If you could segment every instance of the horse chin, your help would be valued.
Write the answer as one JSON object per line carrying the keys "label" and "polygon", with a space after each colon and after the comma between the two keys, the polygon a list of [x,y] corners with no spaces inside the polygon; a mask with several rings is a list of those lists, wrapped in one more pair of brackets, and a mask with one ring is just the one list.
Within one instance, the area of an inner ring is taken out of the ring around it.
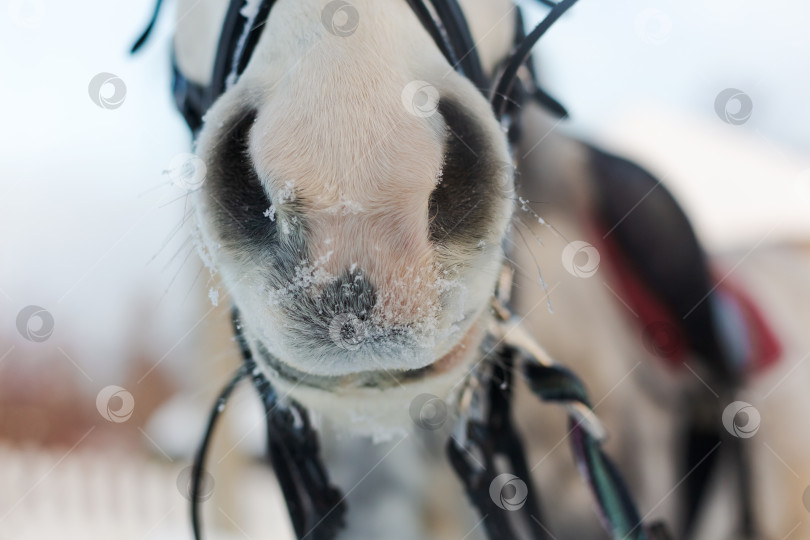
{"label": "horse chin", "polygon": [[450,403],[454,400],[471,368],[480,356],[480,349],[485,333],[487,315],[481,315],[448,352],[427,366],[411,370],[387,371],[383,369],[342,376],[322,376],[302,373],[288,367],[271,357],[261,345],[252,344],[252,348],[259,351],[259,365],[284,399],[291,399],[300,403],[316,416],[327,420],[338,428],[382,441],[410,432],[415,423],[408,413],[411,403],[419,396],[429,394]]}

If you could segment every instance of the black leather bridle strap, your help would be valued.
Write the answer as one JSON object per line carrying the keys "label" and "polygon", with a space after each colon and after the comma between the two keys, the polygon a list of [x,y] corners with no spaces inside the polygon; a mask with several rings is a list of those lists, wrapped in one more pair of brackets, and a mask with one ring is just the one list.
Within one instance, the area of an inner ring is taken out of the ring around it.
{"label": "black leather bridle strap", "polygon": [[223,25],[216,54],[210,87],[209,106],[229,87],[244,70],[255,48],[261,34],[262,26],[265,24],[275,0],[261,0],[254,16],[245,16],[244,11],[245,4],[244,0],[232,0],[229,5]]}
{"label": "black leather bridle strap", "polygon": [[260,397],[265,410],[267,429],[267,440],[269,457],[283,494],[294,530],[298,539],[333,540],[344,526],[346,507],[344,497],[340,490],[331,484],[321,457],[317,433],[310,423],[308,412],[292,399],[285,405],[280,404],[277,392],[256,365],[239,321],[238,313],[235,308],[232,312],[232,321],[235,335],[244,363],[221,392],[210,414],[204,436],[193,462],[190,489],[192,529],[196,540],[203,538],[200,516],[201,488],[208,449],[218,420],[236,386],[244,379],[250,378]]}
{"label": "black leather bridle strap", "polygon": [[269,457],[283,494],[295,533],[298,539],[329,540],[335,538],[344,525],[346,505],[343,495],[339,489],[331,484],[320,454],[320,447],[317,433],[311,425],[308,411],[292,399],[282,405],[274,387],[257,367],[242,329],[237,309],[232,309],[232,321],[235,335],[243,360],[265,409],[266,431]]}
{"label": "black leather bridle strap", "polygon": [[555,5],[549,13],[518,46],[509,56],[504,65],[503,70],[494,87],[491,100],[493,109],[497,118],[500,119],[504,116],[508,97],[511,93],[521,66],[525,65],[531,54],[532,49],[539,40],[563,14],[579,0],[563,0]]}
{"label": "black leather bridle strap", "polygon": [[[492,352],[491,373],[482,382],[486,387],[487,415],[481,420],[469,420],[466,425],[466,442],[463,447],[452,437],[448,442],[446,448],[448,459],[471,502],[481,516],[486,516],[483,524],[489,539],[512,540],[519,538],[515,526],[520,524],[533,540],[550,540],[554,538],[548,531],[542,511],[540,495],[531,480],[531,472],[528,467],[523,442],[512,421],[512,407],[514,368],[512,351],[501,348]],[[489,490],[498,473],[513,473],[520,479],[524,479],[527,492],[524,505],[518,509],[505,510],[497,505]],[[482,463],[473,458],[473,452],[479,455]],[[505,463],[508,469],[504,470],[499,466]]]}
{"label": "black leather bridle strap", "polygon": [[457,59],[456,63],[450,64],[464,75],[484,94],[489,90],[490,82],[485,74],[474,42],[466,20],[460,7],[456,0],[430,0],[438,17],[442,22]]}
{"label": "black leather bridle strap", "polygon": [[[554,8],[528,37],[523,33],[522,18],[518,14],[516,33],[516,48],[507,60],[495,88],[484,71],[472,36],[457,0],[428,0],[431,8],[422,0],[406,0],[449,64],[457,71],[469,79],[482,93],[491,95],[492,104],[498,120],[504,116],[508,102],[522,101],[522,96],[514,93],[518,70],[525,65],[531,74],[533,88],[529,89],[530,96],[557,116],[564,117],[568,115],[561,105],[538,86],[530,58],[531,49],[545,32],[576,0],[565,0],[557,4],[544,0],[537,0]],[[194,135],[202,127],[202,117],[210,107],[244,71],[255,49],[275,0],[261,0],[254,13],[245,13],[246,0],[230,0],[221,31],[210,83],[206,86],[190,81],[181,73],[173,58],[173,91],[176,104]],[[142,47],[152,32],[163,1],[157,0],[150,23],[131,49],[133,53]]]}
{"label": "black leather bridle strap", "polygon": [[422,0],[407,0],[408,3],[445,58],[451,66],[456,66],[458,62],[455,52],[444,29],[440,23],[435,19],[426,5]]}
{"label": "black leather bridle strap", "polygon": [[[180,71],[173,55],[172,59],[173,81],[173,92],[176,105],[195,137],[202,126],[202,118],[211,106],[244,71],[262,34],[262,29],[276,0],[262,0],[258,6],[255,15],[250,17],[242,13],[246,0],[232,0],[229,4],[220,34],[210,83],[206,86],[188,80]],[[133,48],[133,53],[142,46],[151,31],[153,24],[150,25]],[[162,0],[158,0],[155,15]]]}
{"label": "black leather bridle strap", "polygon": [[[532,96],[537,102],[551,113],[559,118],[568,118],[569,115],[565,107],[538,85],[538,76],[534,60],[530,57],[524,64],[527,70],[534,88],[529,90]],[[515,9],[516,17],[515,26],[516,30],[514,44],[516,50],[526,38],[524,20],[522,12],[519,7]]]}
{"label": "black leather bridle strap", "polygon": [[162,0],[156,0],[156,3],[150,21],[147,26],[131,48],[130,52],[131,54],[135,53],[145,44],[152,32],[159,16],[162,5]]}
{"label": "black leather bridle strap", "polygon": [[236,387],[249,373],[249,368],[247,364],[243,364],[228,384],[224,387],[211,411],[203,439],[197,452],[192,466],[189,498],[191,502],[191,517],[193,533],[196,540],[203,540],[200,518],[200,503],[203,499],[200,492],[202,481],[204,477],[204,470],[208,449],[218,420],[229,398]]}

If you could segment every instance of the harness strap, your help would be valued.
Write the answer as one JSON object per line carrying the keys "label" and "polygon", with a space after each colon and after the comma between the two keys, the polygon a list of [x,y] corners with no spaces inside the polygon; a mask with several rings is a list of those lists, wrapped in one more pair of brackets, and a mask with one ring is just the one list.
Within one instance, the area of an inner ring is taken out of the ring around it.
{"label": "harness strap", "polygon": [[[618,470],[601,448],[602,432],[587,416],[570,407],[572,402],[591,410],[589,398],[581,380],[569,370],[559,365],[547,363],[508,343],[489,354],[492,373],[479,375],[478,380],[487,383],[486,404],[489,408],[484,420],[468,420],[465,427],[466,440],[462,443],[452,437],[448,442],[447,455],[471,502],[485,519],[483,523],[489,538],[511,540],[521,537],[516,530],[529,531],[529,538],[545,540],[553,538],[542,516],[540,498],[532,482],[522,441],[513,426],[511,418],[512,380],[516,359],[523,359],[521,371],[533,393],[544,401],[562,404],[569,406],[569,424],[572,450],[579,470],[594,495],[603,527],[616,540],[670,540],[668,530],[662,523],[644,524]],[[505,510],[496,503],[490,490],[500,471],[498,456],[503,456],[510,471],[526,485],[525,503],[521,508]]]}
{"label": "harness strap", "polygon": [[261,34],[261,27],[264,25],[275,0],[261,0],[254,12],[248,9],[252,6],[243,0],[232,0],[229,4],[221,32],[216,54],[206,109],[235,82],[237,77],[242,74],[253,52]]}
{"label": "harness strap", "polygon": [[[538,85],[539,79],[537,73],[535,63],[530,55],[525,64],[531,80],[533,84],[533,90],[530,90],[531,95],[539,104],[547,109],[550,113],[559,118],[568,118],[569,114],[565,107]],[[515,50],[526,38],[524,21],[521,8],[515,9],[516,17],[516,32],[514,46]],[[523,81],[519,76],[517,82],[523,84]]]}
{"label": "harness strap", "polygon": [[201,128],[203,123],[203,117],[208,109],[204,108],[207,104],[209,88],[191,81],[181,74],[178,68],[173,53],[172,56],[172,90],[176,107],[183,117],[195,138]]}
{"label": "harness strap", "polygon": [[491,98],[492,106],[496,116],[500,120],[506,112],[506,105],[508,98],[512,93],[513,86],[518,78],[518,70],[529,61],[532,49],[539,40],[563,14],[579,0],[562,0],[552,8],[548,14],[517,47],[509,56],[505,62],[503,70],[494,87]]}
{"label": "harness strap", "polygon": [[600,512],[601,523],[614,540],[669,540],[668,530],[662,523],[644,524],[618,470],[602,449],[601,444],[607,437],[606,430],[593,412],[585,385],[572,371],[555,362],[547,353],[520,324],[508,307],[511,288],[511,275],[504,267],[492,304],[497,326],[499,342],[509,360],[507,366],[514,366],[516,360],[521,361],[519,373],[523,375],[532,393],[544,401],[564,405],[568,411],[572,450],[580,473],[589,485]]}
{"label": "harness strap", "polygon": [[326,469],[321,459],[317,432],[312,428],[307,410],[294,401],[282,405],[274,388],[255,363],[238,319],[238,311],[234,308],[232,315],[234,330],[245,365],[250,371],[254,386],[262,399],[266,415],[268,449],[272,465],[281,486],[296,535],[299,539],[310,537],[316,540],[325,540],[334,538],[343,526],[346,507],[343,495],[338,489],[330,484]]}
{"label": "harness strap", "polygon": [[458,66],[458,61],[455,52],[441,23],[434,18],[425,4],[422,0],[407,0],[409,5],[440,50],[447,61],[452,66]]}
{"label": "harness strap", "polygon": [[[637,510],[623,481],[615,466],[601,448],[600,441],[584,428],[582,421],[573,415],[569,415],[570,436],[575,457],[581,473],[587,481],[596,500],[603,526],[615,539],[650,540],[651,538],[643,525]],[[544,401],[559,402],[577,402],[591,408],[584,386],[581,381],[569,370],[558,365],[548,366],[528,359],[523,365],[523,372],[533,393]]]}
{"label": "harness strap", "polygon": [[226,403],[235,388],[249,373],[247,365],[242,365],[228,384],[224,387],[212,408],[204,435],[193,462],[191,474],[191,491],[190,495],[191,503],[190,509],[193,533],[196,540],[203,539],[200,517],[199,503],[201,499],[200,491],[208,448],[217,422],[221,413],[224,409]]}
{"label": "harness strap", "polygon": [[465,18],[456,0],[431,0],[438,17],[443,23],[451,45],[458,60],[450,65],[458,70],[469,79],[483,93],[489,89],[490,82],[486,76],[479,58],[478,52]]}
{"label": "harness strap", "polygon": [[[484,72],[476,46],[457,0],[429,0],[436,17],[422,0],[406,0],[451,67],[472,81],[482,93],[491,95],[492,107],[500,121],[513,106],[519,107],[528,96],[557,117],[565,118],[569,115],[563,106],[539,86],[531,57],[531,49],[554,22],[578,0],[566,0],[558,3],[542,0],[537,1],[553,9],[527,37],[524,31],[522,15],[519,6],[515,8],[517,15],[515,49],[503,64],[501,75],[494,86]],[[218,97],[232,85],[245,69],[261,35],[261,30],[276,0],[261,0],[254,10],[248,10],[248,0],[230,0],[221,30],[210,85],[202,85],[189,80],[180,72],[172,56],[173,89],[176,105],[195,137],[202,125],[202,117]],[[157,0],[150,21],[131,49],[131,54],[139,51],[151,35],[162,7],[162,0]],[[527,83],[519,81],[518,70],[525,66],[531,76],[530,89],[521,88]]]}
{"label": "harness strap", "polygon": [[[466,440],[463,446],[454,438],[449,439],[446,449],[449,461],[465,489],[466,494],[481,516],[487,516],[483,523],[489,538],[510,540],[518,537],[512,525],[516,521],[521,521],[522,529],[531,532],[531,538],[539,540],[553,540],[541,511],[540,497],[532,482],[522,441],[512,422],[511,411],[513,369],[513,354],[502,348],[491,353],[494,357],[491,367],[492,371],[487,377],[486,402],[489,408],[485,421],[468,420],[465,427]],[[527,490],[525,502],[520,509],[506,511],[497,505],[490,491],[499,470],[497,456],[502,456],[508,464],[508,470],[524,482]],[[481,456],[482,464],[473,457],[473,452]]]}
{"label": "harness strap", "polygon": [[268,451],[272,466],[281,487],[296,536],[300,539],[333,540],[344,526],[346,507],[343,494],[331,484],[321,459],[317,434],[310,424],[308,413],[301,405],[293,401],[288,404],[281,405],[276,391],[256,365],[249,347],[242,333],[238,318],[238,313],[235,308],[232,313],[232,321],[238,345],[243,358],[243,364],[232,379],[221,392],[211,412],[206,430],[192,467],[191,508],[192,527],[196,540],[202,540],[199,510],[201,480],[208,449],[216,423],[228,399],[239,382],[249,376],[262,399],[266,415]]}
{"label": "harness strap", "polygon": [[[580,471],[587,481],[596,499],[603,525],[608,532],[616,539],[649,540],[666,540],[670,538],[667,528],[663,523],[658,522],[648,525],[643,524],[635,505],[616,467],[602,449],[600,441],[584,428],[582,421],[570,414],[569,425],[573,451]],[[544,401],[561,402],[576,401],[591,408],[584,386],[579,378],[566,368],[557,365],[547,366],[530,360],[523,365],[526,378],[533,392]]]}
{"label": "harness strap", "polygon": [[131,48],[130,53],[134,54],[145,44],[154,28],[160,13],[162,5],[162,0],[156,0],[152,15],[147,26]]}

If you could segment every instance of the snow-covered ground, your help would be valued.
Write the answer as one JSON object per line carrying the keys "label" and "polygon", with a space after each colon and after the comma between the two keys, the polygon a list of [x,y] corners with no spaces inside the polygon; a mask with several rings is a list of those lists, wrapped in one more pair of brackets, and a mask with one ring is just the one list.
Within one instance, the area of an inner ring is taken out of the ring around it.
{"label": "snow-covered ground", "polygon": [[[0,537],[18,540],[41,540],[50,539],[71,540],[175,540],[192,538],[189,502],[182,492],[188,464],[153,461],[126,454],[63,448],[54,449],[18,448],[0,444],[0,482],[5,486],[0,496]],[[258,463],[242,463],[230,472],[228,481],[218,484],[216,479],[209,482],[210,491],[204,491],[201,504],[204,536],[213,540],[279,540],[292,537],[283,501],[269,469]]]}

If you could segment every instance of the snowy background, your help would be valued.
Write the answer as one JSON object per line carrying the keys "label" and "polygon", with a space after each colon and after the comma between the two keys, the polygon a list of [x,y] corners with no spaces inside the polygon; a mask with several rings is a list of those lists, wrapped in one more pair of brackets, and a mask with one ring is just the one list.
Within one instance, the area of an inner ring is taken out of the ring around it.
{"label": "snowy background", "polygon": [[[214,287],[183,232],[170,235],[182,219],[185,199],[162,173],[175,155],[189,150],[190,137],[171,100],[169,58],[174,2],[168,2],[152,39],[137,57],[127,55],[128,48],[147,22],[153,8],[152,1],[116,2],[97,0],[0,0],[0,64],[3,68],[0,89],[0,390],[13,372],[60,373],[90,397],[109,384],[134,387],[158,375],[176,390],[191,390],[221,371],[204,352],[206,332],[227,314],[212,308],[207,292]],[[565,129],[636,158],[664,178],[694,219],[703,238],[714,249],[810,237],[810,32],[810,4],[796,0],[606,1],[583,0],[545,38],[538,50],[547,89],[567,106],[573,117]],[[21,340],[14,323],[19,310],[34,303],[54,314],[54,334],[45,344]],[[753,112],[745,124],[735,127],[720,119],[714,108],[718,93],[734,87],[751,97]],[[95,105],[87,90],[92,78],[103,71],[114,74],[127,84],[122,106],[108,110]],[[57,458],[26,465],[8,457],[6,474],[21,477],[58,466]],[[0,537],[21,507],[0,505]],[[45,500],[42,486],[34,480],[24,491],[30,501]],[[161,457],[175,454],[156,449],[145,433],[133,442]],[[80,430],[55,441],[69,449],[85,432]],[[39,414],[44,426],[34,443],[42,443],[53,430]],[[157,538],[161,527],[138,534]],[[530,13],[540,16],[544,9],[532,6]],[[181,504],[177,520],[186,518]]]}

